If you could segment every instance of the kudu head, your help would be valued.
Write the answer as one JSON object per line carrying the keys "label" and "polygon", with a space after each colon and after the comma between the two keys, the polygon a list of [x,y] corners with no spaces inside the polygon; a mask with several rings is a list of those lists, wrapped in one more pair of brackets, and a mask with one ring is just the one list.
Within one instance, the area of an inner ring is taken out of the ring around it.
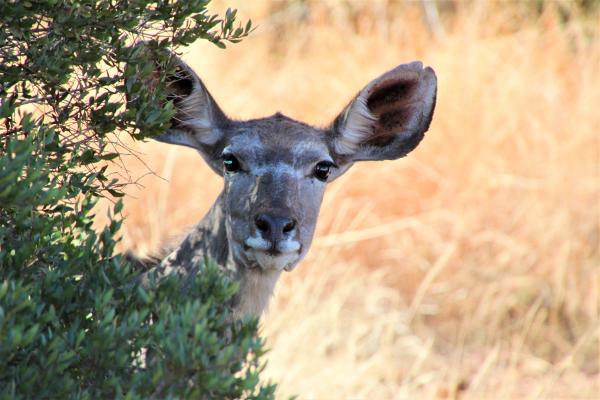
{"label": "kudu head", "polygon": [[326,185],[341,175],[356,161],[387,160],[400,158],[414,149],[422,139],[432,119],[436,97],[436,77],[432,69],[417,62],[398,66],[374,80],[364,87],[331,124],[323,129],[310,126],[279,114],[264,118],[245,121],[238,121],[228,118],[219,107],[195,72],[180,59],[174,58],[177,66],[175,75],[169,78],[168,90],[177,111],[168,131],[156,137],[159,141],[191,147],[197,150],[212,169],[224,178],[224,190],[221,196],[230,256],[239,267],[291,271],[306,254],[310,246]]}

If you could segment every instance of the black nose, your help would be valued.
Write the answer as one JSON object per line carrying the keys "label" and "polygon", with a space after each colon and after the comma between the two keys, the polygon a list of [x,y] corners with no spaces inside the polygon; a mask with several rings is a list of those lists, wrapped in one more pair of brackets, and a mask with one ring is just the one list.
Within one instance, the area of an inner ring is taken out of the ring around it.
{"label": "black nose", "polygon": [[265,239],[275,242],[281,240],[285,236],[291,234],[295,228],[296,224],[296,220],[286,217],[276,216],[270,214],[262,213],[255,216],[255,224],[257,229]]}

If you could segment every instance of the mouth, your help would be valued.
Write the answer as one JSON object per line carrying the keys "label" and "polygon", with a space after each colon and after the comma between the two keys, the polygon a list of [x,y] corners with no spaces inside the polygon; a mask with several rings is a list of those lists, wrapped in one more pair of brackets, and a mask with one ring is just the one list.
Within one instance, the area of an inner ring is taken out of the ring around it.
{"label": "mouth", "polygon": [[282,255],[283,253],[276,249],[272,249],[265,252],[268,256],[275,257]]}
{"label": "mouth", "polygon": [[301,247],[299,243],[295,241],[291,241],[274,243],[270,243],[262,239],[249,238],[245,242],[243,248],[248,259],[259,266],[262,270],[268,270],[289,271],[293,270],[300,258],[300,251]]}
{"label": "mouth", "polygon": [[284,254],[279,249],[278,251],[277,247],[272,245],[269,249],[265,250],[264,249],[251,246],[245,243],[243,246],[243,248],[245,252],[252,251],[260,251],[270,256],[276,257],[277,256]]}

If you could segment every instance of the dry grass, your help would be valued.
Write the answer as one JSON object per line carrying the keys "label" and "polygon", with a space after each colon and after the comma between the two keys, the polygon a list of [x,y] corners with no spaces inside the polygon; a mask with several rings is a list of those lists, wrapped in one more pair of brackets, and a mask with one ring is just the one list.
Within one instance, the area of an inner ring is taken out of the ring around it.
{"label": "dry grass", "polygon": [[[336,1],[308,2],[311,14],[302,18],[301,2],[268,4],[254,1],[234,3],[243,18],[250,17],[260,26],[248,39],[224,52],[203,43],[189,49],[184,58],[198,71],[224,109],[232,116],[242,118],[263,116],[278,111],[315,124],[327,124],[356,91],[374,77],[399,63],[419,58],[436,69],[439,81],[438,107],[429,133],[419,148],[403,161],[360,164],[328,188],[314,246],[307,260],[296,271],[283,277],[263,326],[271,349],[267,374],[279,383],[279,398],[296,393],[301,398],[598,398],[600,394],[600,298],[599,211],[600,51],[598,14],[561,23],[555,2],[538,17],[522,3],[465,3],[453,12],[442,13],[447,35],[434,41],[425,26],[419,6],[380,2],[360,2],[349,8]],[[221,183],[192,151],[150,143],[141,148],[150,167],[169,182],[153,177],[144,178],[145,188],[132,194],[138,199],[128,199],[125,245],[145,253],[200,219],[220,190]]]}

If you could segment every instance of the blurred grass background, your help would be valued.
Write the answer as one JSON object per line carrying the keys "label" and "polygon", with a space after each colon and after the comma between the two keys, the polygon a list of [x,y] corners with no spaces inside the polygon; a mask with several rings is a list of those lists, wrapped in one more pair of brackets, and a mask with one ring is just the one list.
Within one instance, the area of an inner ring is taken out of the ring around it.
{"label": "blurred grass background", "polygon": [[[312,0],[280,2],[214,1],[215,11],[236,7],[242,20],[249,18],[258,26],[248,39],[223,51],[203,42],[188,48],[183,58],[194,67],[224,110],[234,118],[262,117],[277,111],[316,125],[327,125],[357,91],[370,80],[398,64],[418,59],[434,68],[439,78],[438,103],[432,126],[421,146],[401,161],[360,164],[328,187],[314,244],[306,260],[293,273],[283,275],[263,325],[270,349],[267,375],[279,383],[279,397],[400,399],[405,398],[600,398],[600,138],[600,6],[597,1],[460,1],[434,2]],[[142,254],[150,252],[200,219],[218,195],[222,183],[192,150],[149,142],[139,147],[146,165],[132,161],[128,166],[137,177],[151,169],[166,180],[147,175],[126,200],[125,246]]]}

